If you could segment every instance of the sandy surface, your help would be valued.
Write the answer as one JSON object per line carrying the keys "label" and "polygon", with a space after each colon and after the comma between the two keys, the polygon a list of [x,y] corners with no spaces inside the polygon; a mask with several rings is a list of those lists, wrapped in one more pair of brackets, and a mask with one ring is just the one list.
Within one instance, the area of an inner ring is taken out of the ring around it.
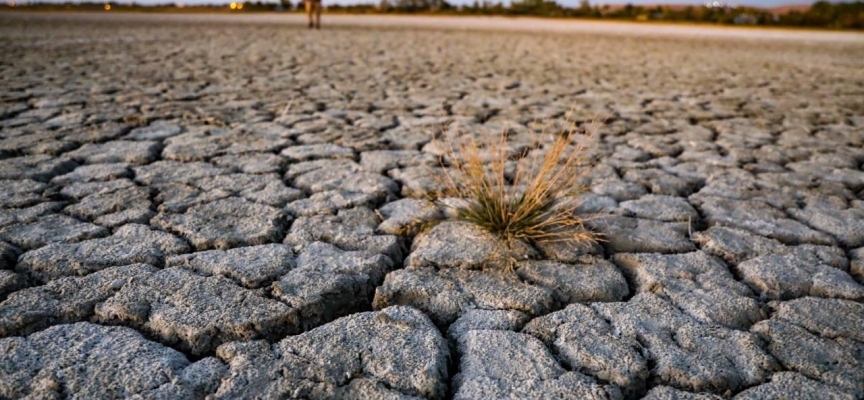
{"label": "sandy surface", "polygon": [[[376,15],[324,15],[324,24],[336,26],[379,27],[394,27],[436,29],[498,30],[519,32],[597,33],[630,36],[663,36],[701,38],[720,38],[750,40],[791,40],[801,42],[839,42],[864,44],[864,33],[810,30],[749,28],[721,26],[677,24],[643,24],[626,22],[544,19],[525,17],[512,18],[500,17],[481,17],[461,16],[457,17]],[[306,20],[303,14],[164,14],[156,15],[121,13],[67,13],[80,20],[153,21],[235,23],[253,23],[304,24]],[[64,19],[64,15],[56,14],[39,18]]]}

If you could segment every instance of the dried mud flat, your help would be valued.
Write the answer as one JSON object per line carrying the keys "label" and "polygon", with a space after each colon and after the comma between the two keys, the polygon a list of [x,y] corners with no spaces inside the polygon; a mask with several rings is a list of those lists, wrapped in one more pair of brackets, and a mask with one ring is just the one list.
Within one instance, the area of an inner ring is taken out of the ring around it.
{"label": "dried mud flat", "polygon": [[[0,14],[0,349],[0,398],[243,398],[496,399],[500,398],[661,399],[864,398],[864,48],[855,40],[808,40],[694,35],[638,36],[621,32],[519,32],[355,26],[345,23],[319,33],[253,16],[234,24],[223,17],[105,16]],[[506,131],[515,155],[534,152],[535,130],[566,128],[568,118],[578,122],[603,121],[590,153],[599,160],[585,175],[592,191],[578,200],[607,240],[598,246],[534,246],[512,275],[485,270],[495,239],[467,224],[447,220],[411,238],[415,220],[440,218],[447,213],[422,198],[437,187],[429,175],[442,149],[429,141],[436,134]]]}

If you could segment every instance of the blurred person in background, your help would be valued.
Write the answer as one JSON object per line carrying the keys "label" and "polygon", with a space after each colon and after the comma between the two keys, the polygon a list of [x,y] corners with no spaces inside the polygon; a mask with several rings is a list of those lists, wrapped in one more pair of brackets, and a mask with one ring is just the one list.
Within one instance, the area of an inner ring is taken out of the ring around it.
{"label": "blurred person in background", "polygon": [[[321,23],[321,0],[305,0],[305,8],[309,23],[309,29],[315,28],[320,29]],[[314,21],[313,18],[313,13],[314,15]]]}

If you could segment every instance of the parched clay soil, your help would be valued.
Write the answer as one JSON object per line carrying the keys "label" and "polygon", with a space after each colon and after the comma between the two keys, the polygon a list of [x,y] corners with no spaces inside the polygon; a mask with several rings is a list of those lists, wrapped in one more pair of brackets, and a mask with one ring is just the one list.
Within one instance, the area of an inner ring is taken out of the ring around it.
{"label": "parched clay soil", "polygon": [[[864,35],[848,33],[521,19],[325,16],[325,30],[307,31],[301,15],[4,14],[0,23],[0,398],[115,398],[614,399],[864,399]],[[453,210],[428,200],[441,184],[434,178],[443,149],[432,137],[506,133],[514,168],[545,151],[544,142],[574,123],[596,132],[582,182],[592,189],[574,200],[604,241],[595,245],[525,244],[512,272],[498,269],[498,239],[472,225],[447,218]]]}

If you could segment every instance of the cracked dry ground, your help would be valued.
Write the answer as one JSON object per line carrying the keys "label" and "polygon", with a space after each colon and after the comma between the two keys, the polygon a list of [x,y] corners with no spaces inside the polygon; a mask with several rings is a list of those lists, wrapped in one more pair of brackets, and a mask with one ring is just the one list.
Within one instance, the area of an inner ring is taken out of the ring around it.
{"label": "cracked dry ground", "polygon": [[[343,398],[806,399],[862,399],[864,391],[864,48],[831,44],[510,33],[341,28],[312,33],[285,25],[182,24],[163,22],[90,22],[12,18],[0,15],[0,346],[0,398]],[[431,135],[506,131],[514,154],[544,152],[532,146],[538,126],[565,126],[569,108],[573,121],[603,120],[590,152],[598,160],[583,180],[593,188],[578,200],[606,241],[596,246],[534,246],[510,275],[486,269],[494,238],[465,223],[446,221],[411,238],[414,221],[440,218],[444,211],[421,198],[437,186],[428,175],[442,149],[430,141]]]}

